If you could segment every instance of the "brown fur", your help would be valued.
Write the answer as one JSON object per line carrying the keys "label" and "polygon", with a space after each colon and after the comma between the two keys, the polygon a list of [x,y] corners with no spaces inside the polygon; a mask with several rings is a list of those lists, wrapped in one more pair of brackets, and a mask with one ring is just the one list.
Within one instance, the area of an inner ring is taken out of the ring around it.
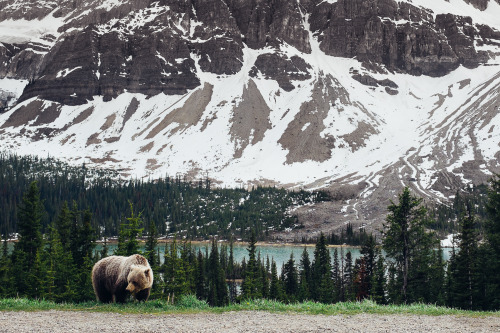
{"label": "brown fur", "polygon": [[114,301],[124,303],[131,293],[139,301],[146,301],[149,296],[151,287],[153,282],[153,273],[147,259],[140,255],[136,254],[129,257],[115,256],[106,257],[102,259],[94,265],[92,272],[92,280],[94,291],[98,300],[107,303]]}

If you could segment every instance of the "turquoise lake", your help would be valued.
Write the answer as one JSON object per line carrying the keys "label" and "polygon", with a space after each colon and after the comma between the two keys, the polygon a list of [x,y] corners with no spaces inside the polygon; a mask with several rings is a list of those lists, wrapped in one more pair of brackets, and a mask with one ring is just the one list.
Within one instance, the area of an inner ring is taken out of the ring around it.
{"label": "turquoise lake", "polygon": [[[297,266],[300,260],[304,247],[308,250],[310,260],[312,261],[314,254],[314,246],[294,245],[257,245],[256,248],[262,259],[266,259],[268,257],[275,260],[279,269],[289,259],[292,252]],[[334,250],[337,249],[340,261],[341,253],[346,254],[349,250],[353,256],[353,261],[361,256],[359,248],[347,246],[343,246],[341,247],[330,247],[329,249],[333,259]],[[248,260],[248,256],[247,245],[239,243],[234,245],[233,249],[235,261],[240,262],[245,258]],[[191,245],[197,252],[199,248],[204,253],[206,248],[210,249],[210,243],[203,244],[195,243]],[[448,260],[451,254],[451,248],[443,248],[443,256],[445,260]],[[165,249],[165,244],[160,244],[157,248],[159,251],[162,262]],[[111,255],[116,247],[116,244],[108,244],[108,254]],[[98,244],[95,251],[100,251],[102,248],[102,244]],[[13,248],[13,243],[7,244],[10,252]]]}

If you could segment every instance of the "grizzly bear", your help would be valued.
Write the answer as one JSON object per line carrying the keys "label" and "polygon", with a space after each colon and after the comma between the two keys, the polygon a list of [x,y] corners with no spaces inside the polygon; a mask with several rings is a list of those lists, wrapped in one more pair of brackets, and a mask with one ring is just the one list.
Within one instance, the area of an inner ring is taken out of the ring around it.
{"label": "grizzly bear", "polygon": [[98,301],[105,303],[109,303],[114,301],[118,303],[124,303],[131,293],[138,301],[145,301],[148,299],[153,282],[153,272],[146,258],[137,254],[128,257],[118,256],[110,256],[102,259],[95,264],[92,270],[92,284]]}

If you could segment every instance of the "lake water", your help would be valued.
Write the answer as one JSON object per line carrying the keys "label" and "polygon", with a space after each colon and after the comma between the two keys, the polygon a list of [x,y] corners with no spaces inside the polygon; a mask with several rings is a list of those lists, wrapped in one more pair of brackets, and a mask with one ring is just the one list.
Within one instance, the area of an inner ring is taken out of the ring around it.
{"label": "lake water", "polygon": [[[275,260],[278,270],[280,270],[282,265],[289,260],[291,254],[293,254],[296,263],[298,266],[304,247],[307,249],[309,256],[311,262],[314,256],[314,246],[305,246],[277,245],[257,245],[256,248],[257,254],[260,252],[261,259],[265,259],[268,257]],[[236,262],[241,262],[244,257],[247,262],[249,258],[248,255],[247,245],[243,244],[234,244],[233,251],[234,258]],[[341,248],[337,247],[340,259],[341,249],[344,253],[344,257],[347,252],[350,251],[353,257],[353,261],[361,256],[359,248],[354,248],[345,246]],[[210,244],[202,244],[196,243],[191,245],[197,253],[199,248],[204,254],[206,247],[210,251]],[[165,244],[158,245],[161,259],[163,262],[163,256],[165,249]],[[108,245],[108,253],[111,254],[116,247],[115,244]],[[333,258],[334,248],[329,248]],[[103,247],[98,244],[98,251]]]}
{"label": "lake water", "polygon": [[[309,254],[310,261],[312,262],[314,255],[314,246],[286,245],[257,245],[256,247],[257,251],[263,259],[269,258],[274,259],[277,265],[278,271],[280,271],[282,265],[289,260],[291,254],[293,253],[296,265],[298,265],[305,246]],[[248,255],[247,244],[236,243],[238,244],[234,244],[233,250],[235,261],[240,262],[244,259],[248,262]],[[340,247],[336,247],[339,255],[339,261],[342,251],[345,255],[349,250],[353,256],[353,261],[361,256],[359,248],[347,246]],[[197,252],[199,248],[204,254],[206,248],[210,249],[210,243],[193,243],[192,246]],[[451,248],[443,248],[443,257],[446,261],[450,258],[451,252]],[[165,249],[165,244],[159,244],[158,248],[162,262]],[[108,254],[112,254],[117,245],[115,244],[108,244]],[[332,259],[335,248],[331,247],[329,248]],[[95,251],[100,251],[102,248],[102,244],[98,244]],[[13,247],[13,243],[9,243],[8,246],[9,251],[12,251]]]}

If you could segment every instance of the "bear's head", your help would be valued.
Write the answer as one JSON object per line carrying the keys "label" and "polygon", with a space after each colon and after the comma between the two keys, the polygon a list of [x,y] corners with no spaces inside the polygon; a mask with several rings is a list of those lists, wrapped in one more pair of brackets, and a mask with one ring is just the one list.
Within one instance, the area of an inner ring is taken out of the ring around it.
{"label": "bear's head", "polygon": [[130,271],[128,275],[127,280],[128,286],[127,284],[126,290],[134,294],[152,286],[153,282],[153,276],[151,268],[139,265],[132,265]]}

